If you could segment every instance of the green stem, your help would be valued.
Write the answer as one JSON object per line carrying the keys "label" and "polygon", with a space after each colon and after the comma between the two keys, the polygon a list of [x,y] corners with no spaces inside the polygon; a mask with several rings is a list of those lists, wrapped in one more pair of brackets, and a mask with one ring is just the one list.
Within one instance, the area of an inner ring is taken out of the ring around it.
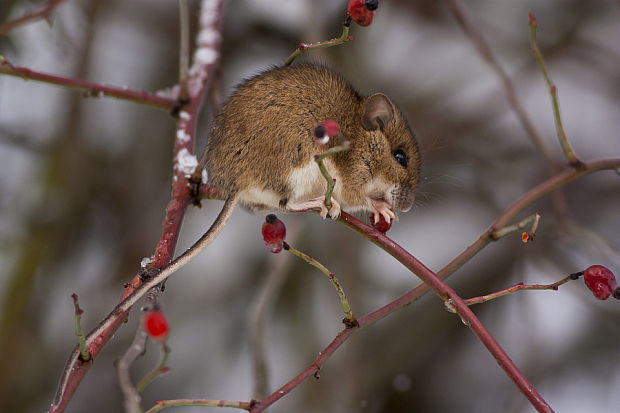
{"label": "green stem", "polygon": [[226,407],[242,409],[249,411],[254,403],[250,402],[245,402],[225,400],[216,400],[194,399],[178,399],[174,400],[161,400],[157,401],[155,406],[154,406],[145,413],[155,413],[170,407],[187,406],[197,406],[220,407]]}
{"label": "green stem", "polygon": [[345,141],[343,144],[332,148],[320,155],[315,155],[315,159],[321,172],[327,183],[327,189],[325,197],[325,205],[327,210],[331,209],[331,198],[335,184],[335,181],[328,172],[324,164],[323,160],[327,157],[339,152],[347,150],[351,148],[351,145],[349,141]]}
{"label": "green stem", "polygon": [[325,41],[316,43],[301,43],[298,47],[287,59],[284,64],[286,66],[290,65],[297,57],[306,52],[310,50],[314,50],[319,49],[326,48],[339,45],[347,42],[353,39],[353,37],[349,35],[349,25],[343,25],[343,29],[342,33],[340,37]]}
{"label": "green stem", "polygon": [[166,344],[162,343],[161,345],[160,358],[158,365],[150,372],[137,384],[136,388],[137,392],[141,393],[152,381],[161,375],[167,372],[166,364],[170,351]]}
{"label": "green stem", "polygon": [[83,310],[79,307],[78,298],[77,294],[73,293],[72,296],[74,304],[75,312],[75,332],[78,340],[80,352],[80,359],[85,362],[90,361],[91,357],[88,348],[86,344],[85,336],[82,329],[81,324],[81,317]]}
{"label": "green stem", "polygon": [[530,38],[530,42],[532,54],[534,55],[542,71],[550,92],[554,115],[555,124],[558,138],[564,153],[571,166],[580,166],[582,163],[577,157],[570,145],[570,144],[564,130],[560,113],[556,85],[552,82],[542,55],[538,47],[536,39],[536,33],[537,23],[534,16],[531,12],[529,16]]}
{"label": "green stem", "polygon": [[[497,240],[510,233],[516,231],[523,229],[528,224],[533,221],[537,225],[539,217],[540,219],[540,214],[538,212],[530,216],[515,224],[503,227],[500,229],[492,232],[491,237],[493,240]],[[534,226],[532,232],[534,232],[535,230]]]}
{"label": "green stem", "polygon": [[345,294],[338,279],[326,267],[316,260],[308,255],[296,249],[285,243],[283,248],[302,259],[307,263],[318,269],[326,275],[338,293],[345,316],[345,320],[342,321],[349,327],[353,327],[358,325]]}

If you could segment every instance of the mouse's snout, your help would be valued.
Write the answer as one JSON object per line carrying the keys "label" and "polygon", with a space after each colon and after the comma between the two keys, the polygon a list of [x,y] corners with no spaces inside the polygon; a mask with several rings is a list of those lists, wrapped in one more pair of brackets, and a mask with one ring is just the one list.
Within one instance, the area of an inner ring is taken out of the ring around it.
{"label": "mouse's snout", "polygon": [[405,186],[401,186],[396,183],[389,192],[389,197],[388,201],[393,208],[393,209],[405,212],[409,211],[413,205],[415,198],[415,191],[411,188]]}

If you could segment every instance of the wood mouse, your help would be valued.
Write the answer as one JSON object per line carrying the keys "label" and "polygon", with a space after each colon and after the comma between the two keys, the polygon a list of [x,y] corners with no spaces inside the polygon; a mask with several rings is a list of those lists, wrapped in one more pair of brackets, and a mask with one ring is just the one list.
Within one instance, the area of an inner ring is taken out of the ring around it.
{"label": "wood mouse", "polygon": [[[207,142],[207,168],[209,179],[226,197],[253,210],[273,209],[296,211],[320,208],[323,218],[329,213],[335,220],[342,210],[349,212],[365,210],[375,213],[375,221],[381,213],[387,222],[397,217],[394,210],[406,211],[411,208],[419,179],[420,162],[417,142],[405,118],[384,94],[361,95],[340,75],[325,66],[309,64],[272,68],[241,83],[215,118]],[[328,145],[321,146],[313,139],[315,126],[328,119],[336,120],[343,138],[353,143],[351,149],[327,157],[324,162],[329,173],[335,179],[332,206],[329,212],[324,204],[326,183],[313,157],[338,144],[333,138]]]}

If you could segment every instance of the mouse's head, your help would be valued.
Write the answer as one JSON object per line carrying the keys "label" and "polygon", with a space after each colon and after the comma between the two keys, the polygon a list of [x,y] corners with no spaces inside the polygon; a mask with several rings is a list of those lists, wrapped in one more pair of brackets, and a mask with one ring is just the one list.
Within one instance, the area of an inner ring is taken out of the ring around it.
{"label": "mouse's head", "polygon": [[405,117],[392,103],[387,96],[380,94],[374,94],[364,99],[362,108],[361,123],[367,138],[358,148],[364,161],[371,171],[370,178],[366,183],[366,195],[372,199],[386,201],[394,210],[407,211],[412,207],[419,180],[420,164],[418,145]]}

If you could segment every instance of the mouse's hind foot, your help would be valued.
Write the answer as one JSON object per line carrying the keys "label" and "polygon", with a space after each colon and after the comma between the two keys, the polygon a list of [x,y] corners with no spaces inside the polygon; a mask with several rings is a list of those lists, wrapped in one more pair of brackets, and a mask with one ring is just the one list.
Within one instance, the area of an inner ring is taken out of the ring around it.
{"label": "mouse's hind foot", "polygon": [[325,219],[329,215],[334,221],[340,216],[341,212],[341,208],[339,203],[333,198],[331,200],[331,207],[329,210],[325,204],[325,196],[321,196],[307,201],[301,202],[290,203],[286,205],[286,211],[291,212],[298,212],[310,210],[320,210],[319,215]]}

